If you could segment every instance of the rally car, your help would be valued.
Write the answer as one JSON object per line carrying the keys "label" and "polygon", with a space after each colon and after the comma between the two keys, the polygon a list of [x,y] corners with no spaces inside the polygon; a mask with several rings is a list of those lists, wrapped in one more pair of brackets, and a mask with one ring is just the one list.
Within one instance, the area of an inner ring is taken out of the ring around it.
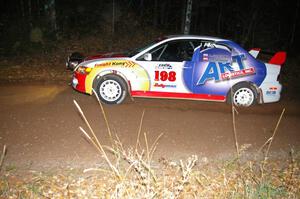
{"label": "rally car", "polygon": [[254,49],[247,51],[234,42],[229,40],[211,37],[184,35],[170,36],[160,38],[151,44],[128,53],[120,54],[111,53],[98,55],[84,58],[78,54],[72,55],[67,62],[67,67],[74,67],[74,72],[72,80],[72,85],[75,90],[92,95],[95,91],[102,102],[109,104],[121,104],[128,95],[134,97],[186,99],[212,101],[227,102],[232,103],[237,106],[243,106],[247,107],[257,103],[267,103],[279,101],[282,87],[278,79],[281,68],[285,61],[286,57],[286,52],[277,52],[266,64],[256,58],[261,49]]}

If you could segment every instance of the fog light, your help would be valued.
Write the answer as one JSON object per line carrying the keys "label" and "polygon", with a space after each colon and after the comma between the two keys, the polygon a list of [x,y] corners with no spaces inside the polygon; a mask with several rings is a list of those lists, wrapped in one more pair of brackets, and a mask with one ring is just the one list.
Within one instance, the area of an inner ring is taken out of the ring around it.
{"label": "fog light", "polygon": [[85,70],[86,73],[90,73],[92,69],[92,68],[87,67]]}
{"label": "fog light", "polygon": [[74,77],[72,81],[72,85],[75,89],[78,84],[78,82],[77,78]]}

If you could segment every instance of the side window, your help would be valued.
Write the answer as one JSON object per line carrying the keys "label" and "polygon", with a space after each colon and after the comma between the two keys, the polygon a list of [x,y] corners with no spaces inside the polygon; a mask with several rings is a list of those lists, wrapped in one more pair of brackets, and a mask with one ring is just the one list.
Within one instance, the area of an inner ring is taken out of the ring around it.
{"label": "side window", "polygon": [[152,54],[152,60],[155,61],[159,61],[162,55],[167,47],[167,45],[163,45],[159,46],[149,52]]}
{"label": "side window", "polygon": [[180,42],[169,42],[167,45],[166,49],[165,50],[158,61],[172,61],[179,62],[181,61],[180,52]]}
{"label": "side window", "polygon": [[[193,55],[194,48],[198,46],[194,45],[192,41],[184,40],[180,40],[178,41],[174,41],[168,42],[157,47],[149,51],[148,53],[150,53],[152,57],[152,61],[171,61],[175,62],[190,61]],[[142,56],[137,59],[139,60],[144,60],[144,55],[142,55]]]}

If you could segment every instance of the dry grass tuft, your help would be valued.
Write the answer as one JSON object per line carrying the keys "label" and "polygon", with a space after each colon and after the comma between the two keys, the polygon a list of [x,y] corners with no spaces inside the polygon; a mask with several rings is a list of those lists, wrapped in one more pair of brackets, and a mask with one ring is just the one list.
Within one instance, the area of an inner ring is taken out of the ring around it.
{"label": "dry grass tuft", "polygon": [[[108,167],[83,169],[85,171],[71,170],[58,171],[53,173],[29,172],[20,176],[13,170],[6,170],[1,177],[0,184],[0,197],[5,198],[148,198],[168,198],[172,199],[181,198],[299,198],[300,192],[300,172],[299,168],[300,154],[291,149],[288,157],[275,159],[270,157],[269,150],[284,112],[282,113],[272,136],[253,158],[244,157],[249,146],[240,146],[236,140],[237,155],[225,161],[218,160],[214,161],[200,160],[194,155],[184,160],[173,161],[161,158],[157,163],[152,159],[161,135],[152,143],[148,143],[147,134],[142,134],[142,127],[145,111],[143,111],[138,129],[136,146],[125,148],[117,135],[113,135],[109,127],[109,121],[105,119],[111,141],[110,146],[104,146],[95,134],[78,103],[74,100],[76,106],[89,130],[88,132],[81,126],[80,130],[101,155]],[[99,100],[103,117],[107,118],[104,110]],[[233,134],[237,137],[236,128]]]}
{"label": "dry grass tuft", "polygon": [[3,198],[299,198],[300,190],[299,153],[291,152],[289,159],[284,161],[280,160],[272,160],[265,164],[264,178],[261,182],[260,173],[260,167],[265,159],[241,161],[238,165],[236,159],[224,161],[214,162],[214,161],[203,164],[194,165],[197,161],[196,157],[191,157],[184,161],[173,161],[165,160],[159,163],[152,170],[155,180],[139,159],[135,159],[134,152],[130,152],[126,152],[126,156],[130,164],[117,167],[122,178],[118,180],[113,172],[108,172],[107,168],[86,169],[85,174],[78,170],[69,170],[59,171],[52,173],[29,172],[21,175],[12,171],[7,171],[1,176],[0,185],[0,196]]}

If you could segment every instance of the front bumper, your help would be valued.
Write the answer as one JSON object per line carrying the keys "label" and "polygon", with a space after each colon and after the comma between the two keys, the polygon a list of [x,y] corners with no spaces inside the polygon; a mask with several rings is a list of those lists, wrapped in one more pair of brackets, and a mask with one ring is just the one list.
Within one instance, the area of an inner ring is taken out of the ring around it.
{"label": "front bumper", "polygon": [[80,92],[86,93],[85,82],[87,74],[86,76],[86,74],[82,74],[78,72],[75,71],[73,75],[72,82],[72,87],[76,90]]}

